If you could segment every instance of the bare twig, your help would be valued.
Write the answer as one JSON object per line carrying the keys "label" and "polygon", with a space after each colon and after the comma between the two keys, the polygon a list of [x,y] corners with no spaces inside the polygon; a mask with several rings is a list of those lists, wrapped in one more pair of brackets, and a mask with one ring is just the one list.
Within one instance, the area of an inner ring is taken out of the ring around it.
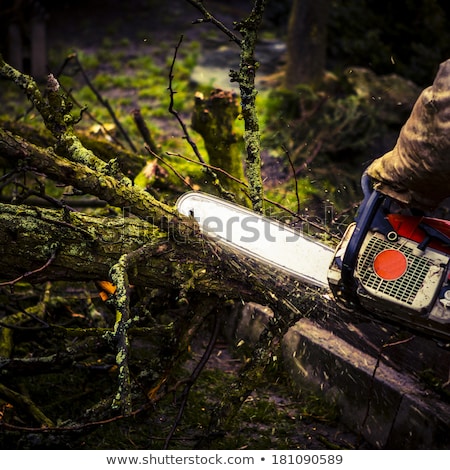
{"label": "bare twig", "polygon": [[300,214],[300,212],[301,208],[299,195],[298,190],[298,183],[296,171],[289,151],[284,145],[283,147],[282,147],[287,157],[293,174],[295,185],[295,191],[297,202],[297,213]]}
{"label": "bare twig", "polygon": [[205,163],[205,161],[200,152],[195,142],[191,138],[189,133],[187,127],[181,118],[179,114],[174,108],[174,97],[176,93],[173,88],[174,68],[178,52],[179,49],[183,40],[183,35],[181,35],[179,40],[175,48],[172,61],[170,68],[169,75],[169,84],[168,88],[170,95],[169,112],[176,118],[182,129],[185,137],[200,162]]}
{"label": "bare twig", "polygon": [[[187,127],[177,111],[174,108],[174,97],[176,93],[173,88],[173,79],[174,77],[173,72],[179,48],[183,40],[183,36],[181,36],[175,49],[169,73],[169,84],[168,88],[170,93],[170,97],[169,112],[175,116],[182,129],[186,140],[193,150],[195,155],[202,164],[206,163],[199,150],[196,144],[191,137],[188,131]],[[235,198],[233,194],[225,189],[221,184],[216,174],[212,170],[212,169],[205,166],[206,171],[211,177],[212,184],[217,187],[220,194],[225,198],[233,201]]]}
{"label": "bare twig", "polygon": [[102,97],[89,78],[83,67],[76,54],[72,54],[72,58],[76,63],[79,68],[82,75],[86,83],[94,94],[98,100],[108,111],[115,124],[127,142],[130,147],[132,151],[136,152],[137,150],[130,138],[128,134],[123,127],[117,117],[114,111],[108,101]]}
{"label": "bare twig", "polygon": [[41,433],[75,432],[79,431],[112,423],[130,417],[136,416],[142,412],[147,410],[153,405],[147,402],[146,404],[130,413],[128,416],[120,415],[105,419],[91,422],[81,423],[77,423],[67,426],[30,427],[13,425],[0,420],[0,428],[16,431],[24,432]]}
{"label": "bare twig", "polygon": [[264,191],[261,173],[260,137],[258,116],[256,110],[256,98],[255,79],[256,71],[259,65],[254,56],[258,32],[262,19],[266,0],[255,0],[253,8],[248,18],[236,24],[236,28],[242,36],[240,40],[232,33],[218,20],[213,17],[204,6],[202,1],[194,0],[186,0],[204,14],[204,21],[213,23],[233,40],[241,48],[239,72],[230,71],[231,80],[239,84],[241,100],[241,110],[245,126],[244,139],[247,152],[246,165],[246,174],[249,184],[249,196],[255,212],[264,212]]}
{"label": "bare twig", "polygon": [[45,263],[45,264],[38,268],[34,270],[25,273],[17,278],[13,280],[7,281],[0,283],[0,286],[12,286],[18,282],[32,275],[40,272],[44,270],[55,260],[57,253],[57,249],[55,249],[52,253],[50,257]]}
{"label": "bare twig", "polygon": [[[64,87],[64,85],[60,83],[61,87],[74,104],[80,109],[80,121],[83,114],[85,114],[94,122],[99,125],[103,132],[119,147],[124,148],[124,146],[107,127],[90,112],[87,107],[80,104],[71,91]],[[59,70],[55,75],[56,78],[59,78],[63,73],[68,64],[71,62],[76,54],[69,54],[64,61]]]}
{"label": "bare twig", "polygon": [[242,40],[238,37],[228,28],[220,21],[209,13],[207,9],[203,6],[203,1],[199,0],[186,0],[203,14],[204,18],[196,20],[195,23],[209,22],[213,24],[217,27],[229,37],[231,41],[236,43],[240,48]]}
{"label": "bare twig", "polygon": [[43,426],[48,427],[53,427],[54,425],[53,421],[45,415],[41,409],[28,397],[13,390],[0,383],[0,395],[7,400],[10,401],[27,410],[30,415],[38,422]]}
{"label": "bare twig", "polygon": [[[192,190],[194,190],[193,186],[189,183],[186,178],[181,175],[175,167],[161,157],[156,153],[149,147],[146,147],[150,154],[154,156],[159,161],[163,164],[167,166],[182,182],[184,184]],[[201,164],[200,162],[193,162]]]}
{"label": "bare twig", "polygon": [[196,161],[190,158],[178,153],[167,152],[166,151],[167,155],[174,156],[181,158],[189,162],[200,165],[206,168],[210,169],[214,171],[222,174],[245,187],[249,186],[247,184],[247,183],[232,175],[221,168],[202,162]]}
{"label": "bare twig", "polygon": [[164,449],[167,449],[182,418],[183,413],[186,406],[190,390],[208,361],[215,345],[220,328],[220,324],[217,313],[214,318],[214,324],[212,333],[208,344],[201,359],[190,376],[184,389],[181,396],[181,404],[177,416],[167,437],[165,442]]}

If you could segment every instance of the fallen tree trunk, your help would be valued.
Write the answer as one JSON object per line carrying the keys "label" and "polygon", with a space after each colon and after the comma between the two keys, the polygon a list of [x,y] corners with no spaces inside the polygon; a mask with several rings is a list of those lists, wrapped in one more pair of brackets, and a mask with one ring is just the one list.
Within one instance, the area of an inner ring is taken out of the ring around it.
{"label": "fallen tree trunk", "polygon": [[136,285],[181,290],[185,288],[224,299],[231,298],[266,302],[279,309],[285,314],[292,313],[298,316],[303,308],[316,310],[326,306],[326,302],[318,291],[289,278],[287,274],[274,272],[273,268],[235,251],[228,246],[215,243],[195,230],[195,221],[180,218],[178,223],[192,228],[190,236],[182,239],[178,236],[182,230],[175,226],[172,232],[141,219],[130,217],[96,217],[81,213],[22,205],[0,204],[0,266],[4,284],[19,279],[33,283],[66,280],[91,281],[108,279],[110,270],[123,254],[139,252],[137,265],[130,274],[130,282]]}
{"label": "fallen tree trunk", "polygon": [[[78,212],[5,204],[0,204],[0,270],[9,277],[1,285],[13,285],[20,281],[39,283],[46,281],[95,281],[109,279],[118,287],[113,299],[116,310],[116,324],[110,334],[118,344],[117,363],[119,367],[119,388],[112,407],[121,407],[123,415],[129,415],[133,410],[128,359],[130,346],[128,336],[130,313],[128,288],[130,283],[134,285],[162,289],[173,292],[179,300],[189,304],[191,297],[215,298],[218,311],[226,312],[225,303],[230,300],[245,301],[253,300],[270,306],[275,313],[273,320],[264,331],[253,351],[252,359],[245,364],[235,383],[213,414],[209,434],[215,435],[219,429],[227,429],[248,395],[264,380],[264,369],[272,362],[284,333],[302,317],[334,311],[334,307],[320,290],[311,288],[268,266],[233,250],[228,246],[215,243],[196,231],[194,220],[174,219],[174,230],[158,227],[142,219],[131,217],[94,217]],[[173,235],[187,231],[178,229],[175,224],[185,224],[191,229],[189,238],[181,239]]]}
{"label": "fallen tree trunk", "polygon": [[[247,362],[237,380],[214,414],[210,432],[214,435],[218,429],[227,429],[247,396],[264,380],[264,369],[270,364],[281,339],[291,326],[303,316],[310,316],[325,309],[327,301],[318,290],[307,287],[283,273],[275,273],[273,268],[216,243],[199,233],[192,219],[172,218],[173,227],[166,224],[162,228],[136,217],[96,217],[77,212],[8,204],[0,204],[0,270],[9,277],[1,284],[13,286],[20,281],[39,283],[46,281],[95,281],[109,279],[119,287],[114,299],[117,320],[111,335],[116,338],[118,349],[117,359],[120,372],[118,394],[112,403],[121,408],[124,415],[129,415],[132,411],[130,376],[128,369],[129,342],[127,333],[130,320],[128,284],[172,291],[179,300],[189,303],[192,296],[203,295],[221,305],[230,300],[253,300],[271,306],[276,314],[254,349],[253,360]],[[121,271],[123,258],[133,260]],[[180,238],[179,233],[190,234],[185,238]],[[224,305],[220,310],[226,312]]]}
{"label": "fallen tree trunk", "polygon": [[[131,178],[135,178],[146,164],[149,158],[143,155],[131,152],[108,141],[100,136],[92,135],[86,132],[81,135],[80,139],[85,147],[95,153],[98,157],[106,162],[110,160],[113,154],[123,174]],[[19,135],[28,142],[38,146],[43,146],[47,147],[56,143],[56,141],[51,134],[47,131],[38,130],[37,128],[27,124],[15,121],[0,121],[0,126],[3,130],[11,132],[12,134]]]}

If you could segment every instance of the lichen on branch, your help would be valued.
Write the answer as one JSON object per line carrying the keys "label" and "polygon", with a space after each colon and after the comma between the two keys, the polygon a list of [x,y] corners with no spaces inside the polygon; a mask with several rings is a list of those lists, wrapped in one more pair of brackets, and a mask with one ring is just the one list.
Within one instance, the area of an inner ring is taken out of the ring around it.
{"label": "lichen on branch", "polygon": [[74,131],[75,118],[71,115],[72,103],[63,93],[56,78],[52,74],[48,75],[46,93],[41,93],[38,85],[33,78],[17,70],[7,63],[0,57],[0,75],[10,80],[22,89],[40,114],[46,127],[52,134],[56,140],[56,149],[73,161],[84,165],[93,170],[119,178],[125,184],[132,185],[131,180],[121,174],[116,161],[105,162],[84,146]]}
{"label": "lichen on branch", "polygon": [[239,84],[241,99],[242,114],[245,125],[244,139],[246,147],[246,172],[249,185],[249,195],[253,205],[253,209],[258,212],[263,212],[264,206],[264,191],[261,173],[261,162],[260,145],[261,141],[258,115],[256,107],[256,101],[257,91],[255,85],[255,77],[259,64],[255,58],[255,51],[258,33],[262,20],[266,0],[255,0],[254,6],[249,17],[236,25],[236,29],[240,32],[242,36],[239,72],[230,72],[231,79]]}

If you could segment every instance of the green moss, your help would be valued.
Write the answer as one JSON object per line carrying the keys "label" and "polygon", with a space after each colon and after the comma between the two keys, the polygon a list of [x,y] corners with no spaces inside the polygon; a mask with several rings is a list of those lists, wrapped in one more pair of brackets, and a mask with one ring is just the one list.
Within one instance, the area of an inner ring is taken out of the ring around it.
{"label": "green moss", "polygon": [[422,371],[419,375],[421,379],[425,384],[429,386],[441,396],[446,401],[450,402],[450,393],[448,383],[444,383],[444,381],[436,376],[434,371],[430,369],[425,369],[427,370]]}
{"label": "green moss", "polygon": [[84,69],[88,71],[94,70],[100,67],[101,63],[100,57],[96,54],[92,54],[84,52],[83,50],[73,49],[70,53],[76,53],[78,58],[78,59],[83,66]]}

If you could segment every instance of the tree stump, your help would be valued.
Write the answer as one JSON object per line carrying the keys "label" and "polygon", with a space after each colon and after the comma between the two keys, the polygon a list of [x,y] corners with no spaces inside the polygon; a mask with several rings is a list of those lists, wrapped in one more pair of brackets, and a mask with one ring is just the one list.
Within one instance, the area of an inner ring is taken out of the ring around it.
{"label": "tree stump", "polygon": [[[216,89],[211,92],[209,97],[205,99],[202,93],[196,93],[194,109],[192,119],[192,128],[203,137],[209,158],[209,164],[216,168],[220,168],[238,180],[244,181],[245,179],[241,155],[241,149],[238,136],[234,130],[234,123],[239,114],[239,107],[236,94],[231,91]],[[248,205],[242,191],[242,185],[236,181],[228,177],[223,173],[219,173],[218,177],[222,186],[234,194],[240,202]]]}

